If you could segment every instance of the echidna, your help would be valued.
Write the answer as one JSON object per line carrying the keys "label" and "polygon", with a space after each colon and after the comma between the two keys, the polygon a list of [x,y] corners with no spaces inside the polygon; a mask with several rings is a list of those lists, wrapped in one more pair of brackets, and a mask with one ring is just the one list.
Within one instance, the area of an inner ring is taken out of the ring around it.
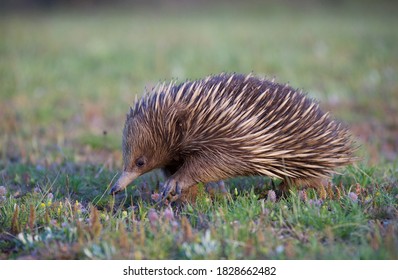
{"label": "echidna", "polygon": [[160,191],[161,197],[166,198],[170,193],[178,194],[199,182],[206,183],[239,176],[261,175],[282,179],[285,185],[308,185],[314,187],[323,179],[329,177],[336,168],[353,162],[353,142],[347,129],[339,122],[333,119],[319,108],[318,104],[303,93],[288,86],[251,75],[231,74],[221,74],[179,84],[174,82],[160,84],[142,97],[128,113],[123,133],[123,150],[124,170],[121,176],[112,188],[111,193],[119,192],[140,175],[157,168],[162,168],[168,179]]}

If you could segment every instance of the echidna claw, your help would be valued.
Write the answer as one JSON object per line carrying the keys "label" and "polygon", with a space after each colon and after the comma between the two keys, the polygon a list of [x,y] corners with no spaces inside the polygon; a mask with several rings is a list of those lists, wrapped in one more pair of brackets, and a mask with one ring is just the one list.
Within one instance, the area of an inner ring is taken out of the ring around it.
{"label": "echidna claw", "polygon": [[166,181],[160,191],[160,199],[163,200],[172,192],[173,186],[174,185],[172,180],[168,181]]}
{"label": "echidna claw", "polygon": [[173,202],[177,200],[181,197],[182,192],[182,188],[181,187],[178,183],[177,181],[175,189],[175,195],[172,195],[170,199],[170,202]]}
{"label": "echidna claw", "polygon": [[174,181],[175,180],[170,180],[166,182],[165,183],[160,191],[160,195],[158,200],[157,203],[159,203],[163,201],[170,196],[170,202],[172,202],[176,200],[181,197],[182,189],[179,183]]}
{"label": "echidna claw", "polygon": [[163,186],[161,193],[162,198],[166,198],[171,191],[172,187],[172,185],[170,181],[167,181]]}

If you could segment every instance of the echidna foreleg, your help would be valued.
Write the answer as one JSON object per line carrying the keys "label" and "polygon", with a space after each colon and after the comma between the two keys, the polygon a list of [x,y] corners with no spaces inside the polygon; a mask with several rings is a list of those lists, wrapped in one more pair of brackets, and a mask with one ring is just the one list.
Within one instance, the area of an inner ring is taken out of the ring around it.
{"label": "echidna foreleg", "polygon": [[172,199],[171,200],[173,201],[177,199],[181,196],[182,190],[183,190],[195,184],[196,182],[186,176],[179,176],[179,172],[178,172],[172,176],[164,183],[163,187],[161,187],[160,192],[160,200],[162,200],[166,198],[171,194],[172,195]]}
{"label": "echidna foreleg", "polygon": [[326,178],[288,178],[286,176],[278,187],[279,191],[281,192],[281,196],[287,196],[289,192],[290,189],[295,187],[299,188],[303,187],[312,188],[326,187],[328,184],[329,180]]}
{"label": "echidna foreleg", "polygon": [[161,199],[165,199],[170,194],[177,196],[180,196],[181,192],[200,182],[206,183],[211,182],[218,182],[217,184],[221,191],[226,193],[224,182],[219,179],[231,177],[219,166],[231,166],[230,162],[223,162],[219,161],[215,162],[211,160],[205,155],[198,154],[193,157],[190,157],[189,160],[185,160],[183,164],[169,177],[161,189],[160,188]]}

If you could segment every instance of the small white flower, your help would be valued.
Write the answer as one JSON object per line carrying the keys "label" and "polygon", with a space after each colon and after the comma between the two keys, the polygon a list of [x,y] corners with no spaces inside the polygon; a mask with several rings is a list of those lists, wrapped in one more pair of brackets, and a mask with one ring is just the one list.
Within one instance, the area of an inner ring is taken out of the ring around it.
{"label": "small white flower", "polygon": [[357,194],[356,194],[352,192],[351,191],[348,195],[349,199],[353,202],[357,202],[358,198]]}
{"label": "small white flower", "polygon": [[148,213],[148,217],[149,221],[151,224],[152,225],[153,225],[158,221],[159,217],[155,209],[150,209]]}
{"label": "small white flower", "polygon": [[0,186],[0,196],[5,196],[7,192],[7,190],[4,186]]}
{"label": "small white flower", "polygon": [[275,250],[277,254],[280,254],[284,252],[284,246],[282,245],[278,245]]}
{"label": "small white flower", "polygon": [[174,214],[172,209],[170,208],[166,208],[164,211],[164,218],[169,221],[174,219]]}
{"label": "small white flower", "polygon": [[276,195],[275,191],[271,190],[268,191],[268,196],[267,200],[271,202],[276,202]]}

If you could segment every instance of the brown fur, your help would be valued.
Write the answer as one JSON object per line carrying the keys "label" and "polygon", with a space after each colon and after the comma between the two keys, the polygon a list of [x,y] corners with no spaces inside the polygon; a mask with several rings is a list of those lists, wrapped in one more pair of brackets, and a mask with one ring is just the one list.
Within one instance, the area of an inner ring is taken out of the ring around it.
{"label": "brown fur", "polygon": [[[124,171],[133,178],[156,168],[162,168],[167,178],[161,195],[166,196],[171,192],[178,193],[200,182],[207,183],[238,176],[262,175],[284,180],[284,185],[296,184],[313,185],[330,176],[335,168],[352,163],[356,159],[352,156],[353,144],[349,132],[341,123],[331,118],[319,108],[318,104],[304,94],[286,85],[249,75],[229,74],[221,74],[201,80],[190,81],[177,85],[173,83],[159,85],[139,100],[128,114],[123,134],[123,147]],[[111,191],[118,191],[126,186],[122,179],[124,185],[114,187]],[[139,167],[140,161],[145,163]]]}

